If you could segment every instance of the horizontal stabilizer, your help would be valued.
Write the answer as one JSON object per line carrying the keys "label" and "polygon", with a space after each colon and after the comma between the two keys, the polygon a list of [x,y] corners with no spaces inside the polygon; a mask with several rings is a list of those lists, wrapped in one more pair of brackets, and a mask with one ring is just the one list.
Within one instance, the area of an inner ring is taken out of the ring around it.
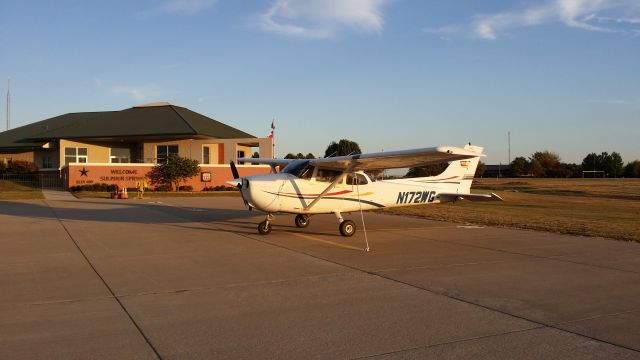
{"label": "horizontal stabilizer", "polygon": [[263,158],[238,158],[239,162],[255,164],[264,164],[268,165],[284,167],[294,160],[296,159],[285,159]]}
{"label": "horizontal stabilizer", "polygon": [[451,202],[456,201],[462,199],[472,201],[503,201],[503,199],[498,195],[494,193],[488,194],[474,194],[452,193],[439,193],[438,196],[441,202]]}

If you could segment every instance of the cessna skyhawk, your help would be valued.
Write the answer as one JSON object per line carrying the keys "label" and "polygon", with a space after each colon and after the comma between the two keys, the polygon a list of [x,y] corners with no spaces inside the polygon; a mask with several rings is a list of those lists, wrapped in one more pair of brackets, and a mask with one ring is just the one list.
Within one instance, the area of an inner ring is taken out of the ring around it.
{"label": "cessna skyhawk", "polygon": [[[342,213],[392,207],[453,202],[462,199],[474,201],[502,201],[497,194],[470,194],[470,186],[484,148],[467,144],[462,148],[445,146],[417,149],[300,160],[289,159],[239,158],[239,162],[269,164],[274,172],[270,174],[240,177],[234,163],[230,163],[235,180],[229,182],[238,186],[245,204],[267,213],[266,219],[258,225],[259,234],[267,235],[273,230],[271,224],[276,213],[287,213],[296,214],[295,225],[301,228],[307,227],[313,214],[335,214],[339,222],[339,231],[344,236],[352,236],[357,228],[353,221],[343,219]],[[374,181],[364,171],[425,166],[445,162],[450,164],[439,176]],[[278,167],[283,170],[276,173]]]}

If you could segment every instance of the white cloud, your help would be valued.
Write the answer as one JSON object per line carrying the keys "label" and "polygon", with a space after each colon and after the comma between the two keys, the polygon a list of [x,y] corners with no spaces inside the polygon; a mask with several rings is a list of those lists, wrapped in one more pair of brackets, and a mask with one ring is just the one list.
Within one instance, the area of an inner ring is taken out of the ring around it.
{"label": "white cloud", "polygon": [[259,25],[263,30],[289,36],[316,38],[329,38],[335,36],[337,32],[346,27],[355,28],[368,33],[378,33],[382,31],[384,23],[381,11],[387,0],[277,0],[268,10],[259,16]]}
{"label": "white cloud", "polygon": [[552,22],[559,22],[567,26],[590,31],[611,32],[630,34],[634,33],[638,30],[628,26],[638,24],[640,13],[640,3],[636,0],[550,0],[543,4],[529,7],[515,11],[509,11],[492,14],[486,14],[476,15],[471,25],[471,33],[476,37],[484,39],[496,39],[509,29],[539,25]]}
{"label": "white cloud", "polygon": [[472,29],[474,34],[480,38],[489,39],[497,39],[497,32],[506,28],[518,26],[530,26],[539,24],[545,20],[549,13],[548,9],[542,8],[532,8],[519,12],[508,12],[485,16],[477,16]]}

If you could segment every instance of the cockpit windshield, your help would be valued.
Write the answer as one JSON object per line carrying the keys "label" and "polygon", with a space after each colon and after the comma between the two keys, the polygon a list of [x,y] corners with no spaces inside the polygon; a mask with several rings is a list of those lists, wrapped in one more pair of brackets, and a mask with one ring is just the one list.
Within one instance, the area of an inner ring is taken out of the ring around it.
{"label": "cockpit windshield", "polygon": [[285,166],[281,172],[282,173],[286,173],[291,174],[297,177],[301,177],[303,175],[310,165],[309,164],[309,160],[296,160],[289,163],[286,167]]}

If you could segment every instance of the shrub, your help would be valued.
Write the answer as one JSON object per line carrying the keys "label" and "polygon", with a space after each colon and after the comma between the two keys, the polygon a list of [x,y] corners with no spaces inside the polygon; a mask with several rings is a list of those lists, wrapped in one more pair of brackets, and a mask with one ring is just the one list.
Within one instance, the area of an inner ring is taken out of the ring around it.
{"label": "shrub", "polygon": [[201,190],[204,191],[236,191],[239,189],[236,187],[234,187],[222,185],[218,185],[218,186],[209,187],[205,187]]}
{"label": "shrub", "polygon": [[153,191],[160,192],[168,192],[173,190],[171,185],[169,184],[160,184],[162,185],[155,186],[153,189]]}
{"label": "shrub", "polygon": [[15,174],[22,174],[35,173],[39,170],[36,164],[32,162],[20,160],[13,160],[7,165],[2,165],[2,168],[0,168],[0,173]]}
{"label": "shrub", "polygon": [[68,189],[72,192],[84,191],[105,192],[111,192],[115,190],[117,186],[118,185],[112,184],[100,183],[96,183],[96,184],[73,186],[72,186]]}
{"label": "shrub", "polygon": [[186,186],[180,186],[178,187],[178,191],[193,191],[193,187],[189,185],[184,185]]}
{"label": "shrub", "polygon": [[165,185],[174,186],[176,190],[179,190],[180,184],[182,182],[186,182],[187,179],[197,175],[200,170],[197,161],[171,154],[165,163],[155,165],[148,174],[149,180],[152,185],[165,186]]}

